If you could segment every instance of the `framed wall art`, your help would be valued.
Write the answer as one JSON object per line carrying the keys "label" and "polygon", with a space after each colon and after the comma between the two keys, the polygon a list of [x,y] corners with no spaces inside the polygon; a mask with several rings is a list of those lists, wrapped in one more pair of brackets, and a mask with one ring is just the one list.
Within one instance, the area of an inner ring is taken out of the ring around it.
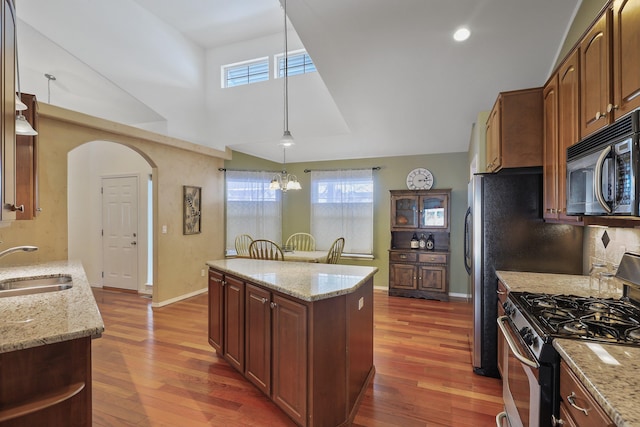
{"label": "framed wall art", "polygon": [[184,185],[183,188],[183,233],[185,235],[197,234],[201,232],[201,187],[189,186]]}

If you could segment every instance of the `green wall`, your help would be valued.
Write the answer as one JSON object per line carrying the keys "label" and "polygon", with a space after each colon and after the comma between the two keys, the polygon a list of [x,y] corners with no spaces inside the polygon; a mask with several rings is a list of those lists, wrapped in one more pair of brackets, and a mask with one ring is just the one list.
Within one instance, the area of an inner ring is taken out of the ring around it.
{"label": "green wall", "polygon": [[[463,252],[464,216],[467,208],[468,152],[456,153],[331,161],[296,163],[287,163],[287,172],[297,175],[303,190],[287,192],[284,197],[283,210],[283,236],[287,236],[295,232],[308,232],[310,228],[310,174],[304,173],[304,169],[337,169],[364,168],[380,166],[380,170],[373,172],[376,191],[374,205],[374,260],[363,260],[343,259],[340,263],[374,266],[379,269],[374,279],[374,286],[388,288],[388,251],[390,243],[390,189],[406,189],[406,174],[416,167],[425,167],[434,174],[434,188],[448,188],[452,189],[450,287],[450,293],[454,296],[460,297],[469,295],[468,276],[464,267]],[[225,168],[252,170],[281,170],[281,164],[254,157],[234,151],[232,160],[225,162]]]}

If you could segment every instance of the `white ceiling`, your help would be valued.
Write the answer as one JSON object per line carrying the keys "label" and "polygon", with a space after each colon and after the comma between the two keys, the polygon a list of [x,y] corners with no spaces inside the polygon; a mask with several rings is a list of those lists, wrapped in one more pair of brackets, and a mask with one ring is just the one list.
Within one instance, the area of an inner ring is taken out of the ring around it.
{"label": "white ceiling", "polygon": [[[289,162],[409,155],[467,151],[471,127],[479,111],[490,110],[498,92],[544,85],[580,0],[288,0],[287,9],[293,30],[289,32],[289,48],[306,48],[320,72],[289,78],[289,126],[297,144],[286,153]],[[274,161],[282,160],[282,150],[277,143],[282,133],[283,93],[280,80],[224,90],[220,88],[220,65],[280,53],[283,45],[283,15],[278,0],[77,0],[16,0],[22,91],[36,94],[41,101],[151,130],[220,149],[227,147]],[[471,28],[471,38],[462,44],[452,41],[453,30],[463,25]],[[45,72],[56,76],[48,91]]]}

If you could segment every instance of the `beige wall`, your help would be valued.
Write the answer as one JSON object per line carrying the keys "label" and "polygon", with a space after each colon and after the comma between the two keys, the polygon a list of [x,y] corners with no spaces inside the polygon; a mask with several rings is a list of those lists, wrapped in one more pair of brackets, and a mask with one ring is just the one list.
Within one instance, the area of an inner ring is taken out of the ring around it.
{"label": "beige wall", "polygon": [[[35,220],[14,222],[10,226],[0,229],[0,239],[5,247],[26,244],[38,245],[40,250],[33,253],[11,255],[1,260],[3,265],[67,259],[67,155],[69,151],[87,142],[99,140],[116,142],[129,146],[144,156],[153,168],[155,198],[155,282],[153,298],[154,305],[160,305],[206,289],[208,280],[200,274],[207,260],[222,258],[224,229],[223,224],[224,186],[223,176],[217,169],[230,154],[77,113],[41,103],[38,144],[40,214]],[[202,186],[202,234],[184,236],[182,233],[182,185]],[[161,225],[168,225],[168,234],[160,234]],[[102,248],[91,248],[97,252]]]}
{"label": "beige wall", "polygon": [[[303,190],[287,192],[283,199],[283,239],[295,232],[308,232],[310,228],[310,214],[309,173],[304,173],[304,169],[342,169],[380,166],[381,170],[374,172],[375,191],[374,210],[374,261],[364,260],[343,259],[340,263],[374,266],[380,270],[374,277],[374,286],[388,288],[388,251],[391,239],[390,228],[390,189],[406,189],[406,176],[413,168],[424,167],[433,172],[435,179],[434,188],[452,188],[450,287],[450,293],[454,296],[465,297],[469,294],[468,285],[468,276],[464,267],[463,250],[464,216],[467,208],[468,152],[458,153],[363,159],[298,163],[287,164],[287,172],[297,175]],[[270,162],[240,153],[233,152],[233,160],[224,162],[226,168],[262,170],[281,170],[281,164]]]}

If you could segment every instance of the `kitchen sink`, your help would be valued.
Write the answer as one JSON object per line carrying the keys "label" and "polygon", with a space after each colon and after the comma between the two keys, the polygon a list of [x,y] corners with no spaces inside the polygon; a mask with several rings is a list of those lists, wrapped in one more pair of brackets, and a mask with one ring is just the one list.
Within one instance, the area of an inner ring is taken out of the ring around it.
{"label": "kitchen sink", "polygon": [[71,275],[63,274],[55,275],[14,278],[0,281],[0,297],[6,297],[42,293],[49,292],[60,291],[72,288],[73,284]]}

